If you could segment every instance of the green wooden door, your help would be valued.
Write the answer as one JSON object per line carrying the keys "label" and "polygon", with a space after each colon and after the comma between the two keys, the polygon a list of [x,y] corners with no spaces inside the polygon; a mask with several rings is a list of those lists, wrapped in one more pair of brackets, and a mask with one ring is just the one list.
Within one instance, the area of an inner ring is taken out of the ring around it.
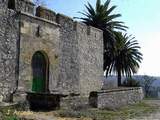
{"label": "green wooden door", "polygon": [[46,74],[47,70],[47,63],[44,55],[40,52],[37,52],[33,55],[32,62],[33,77],[32,90],[33,91],[39,93],[45,92],[46,88],[46,84],[47,72]]}

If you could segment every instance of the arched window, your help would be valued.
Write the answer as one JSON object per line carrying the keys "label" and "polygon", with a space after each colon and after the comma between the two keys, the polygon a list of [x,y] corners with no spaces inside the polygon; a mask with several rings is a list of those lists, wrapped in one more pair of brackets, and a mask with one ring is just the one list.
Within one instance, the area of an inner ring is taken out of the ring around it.
{"label": "arched window", "polygon": [[15,10],[15,0],[9,0],[8,3],[8,9],[12,9]]}
{"label": "arched window", "polygon": [[32,66],[33,78],[32,91],[34,92],[41,93],[48,92],[48,84],[49,64],[48,58],[43,52],[39,51],[35,52],[35,53],[32,58]]}

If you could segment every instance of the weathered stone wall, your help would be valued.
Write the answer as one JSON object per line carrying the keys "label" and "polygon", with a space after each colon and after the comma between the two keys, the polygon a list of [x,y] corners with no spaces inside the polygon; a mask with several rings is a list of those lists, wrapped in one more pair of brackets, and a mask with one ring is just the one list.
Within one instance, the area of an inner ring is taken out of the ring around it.
{"label": "weathered stone wall", "polygon": [[56,13],[51,10],[41,6],[38,6],[36,9],[36,16],[39,17],[44,18],[44,19],[56,22]]}
{"label": "weathered stone wall", "polygon": [[18,11],[21,11],[34,15],[34,7],[35,5],[29,0],[17,0],[18,2],[17,6],[16,6]]}
{"label": "weathered stone wall", "polygon": [[[32,86],[32,81],[33,77],[32,72],[32,57],[36,51],[40,51],[44,53],[48,57],[49,61],[49,90],[51,93],[56,92],[67,94],[75,93],[77,94],[88,95],[92,91],[101,89],[101,76],[103,72],[102,67],[103,69],[103,36],[102,31],[99,30],[74,21],[70,18],[61,14],[57,14],[54,12],[45,8],[41,7],[37,10],[36,16],[34,16],[34,4],[33,4],[27,0],[16,0],[15,7],[16,12],[7,9],[8,0],[4,0],[1,5],[1,21],[0,26],[2,26],[0,29],[1,44],[0,48],[2,48],[5,50],[1,50],[1,60],[7,61],[8,60],[5,64],[1,61],[2,67],[0,68],[2,72],[5,71],[2,75],[3,80],[6,86],[10,86],[7,82],[11,80],[18,85],[18,90],[23,93],[31,90]],[[11,18],[14,16],[20,14],[20,18]],[[3,12],[4,6],[7,12]],[[10,73],[12,77],[8,77],[9,75]],[[16,88],[16,86],[9,88]],[[17,26],[14,29],[13,26]],[[2,86],[1,88],[7,88]]]}
{"label": "weathered stone wall", "polygon": [[78,40],[76,34],[75,24],[73,20],[70,18],[66,16],[59,14],[57,16],[57,22],[61,25],[60,32],[60,86],[61,86],[63,91],[66,90],[65,92],[70,93],[79,93],[79,70],[78,47]]}
{"label": "weathered stone wall", "polygon": [[10,95],[14,93],[17,87],[18,73],[18,59],[19,33],[19,15],[17,12],[10,10],[8,10],[6,5],[7,1],[5,0],[0,0],[0,100],[1,102],[3,98],[4,101],[9,101],[9,99]]}
{"label": "weathered stone wall", "polygon": [[20,70],[19,81],[19,89],[25,91],[30,91],[32,86],[32,81],[33,77],[32,72],[32,64],[31,66],[33,54],[37,51],[40,51],[46,55],[47,58],[48,56],[49,62],[49,84],[50,92],[56,90],[58,85],[59,75],[59,40],[60,33],[59,35],[59,25],[53,22],[46,21],[43,19],[27,14],[22,13],[21,16],[21,29],[20,34],[21,32],[20,39],[20,62],[19,66]]}
{"label": "weathered stone wall", "polygon": [[97,107],[101,109],[107,108],[108,109],[114,109],[119,108],[123,106],[129,105],[130,104],[134,104],[141,101],[144,97],[143,91],[141,87],[137,87],[139,88],[121,88],[117,89],[109,90],[104,91],[96,92],[91,93],[90,98],[90,102],[92,106]]}
{"label": "weathered stone wall", "polygon": [[[34,7],[35,5],[29,0],[15,0],[15,11],[20,11],[34,15]],[[9,1],[11,0],[7,0]]]}
{"label": "weathered stone wall", "polygon": [[80,93],[81,95],[85,95],[89,96],[89,92],[96,90],[100,90],[102,86],[102,81],[101,81],[103,70],[103,34],[101,30],[94,28],[90,26],[86,26],[85,24],[77,22],[75,22],[70,18],[66,16],[59,14],[58,14],[56,19],[59,24],[61,25],[60,34],[61,34],[60,39],[60,50],[61,50],[60,54],[61,58],[60,67],[60,74],[61,72],[60,80],[62,81],[61,85],[63,85],[64,89],[74,93]]}
{"label": "weathered stone wall", "polygon": [[100,90],[102,88],[103,68],[103,34],[101,30],[94,28],[90,26],[86,26],[86,25],[81,23],[77,23],[77,33],[78,45],[79,53],[78,51],[79,67],[79,74],[80,84],[80,91],[82,95],[90,95],[88,94],[92,91]]}
{"label": "weathered stone wall", "polygon": [[85,109],[90,107],[88,103],[88,97],[80,96],[74,96],[70,95],[67,97],[62,97],[60,100],[60,108],[70,110],[78,110]]}

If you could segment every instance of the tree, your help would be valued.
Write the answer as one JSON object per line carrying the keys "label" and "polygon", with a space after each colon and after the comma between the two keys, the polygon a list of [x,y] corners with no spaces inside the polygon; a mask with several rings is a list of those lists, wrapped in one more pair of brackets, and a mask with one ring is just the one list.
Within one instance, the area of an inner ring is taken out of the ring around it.
{"label": "tree", "polygon": [[85,16],[78,19],[80,19],[86,24],[101,29],[103,31],[103,35],[104,41],[103,40],[104,46],[104,63],[103,67],[107,72],[106,71],[106,76],[107,76],[111,67],[111,63],[113,60],[113,54],[112,52],[114,48],[115,39],[114,30],[126,30],[126,28],[128,27],[124,26],[124,22],[118,21],[114,19],[121,17],[121,14],[113,14],[111,13],[115,10],[116,6],[113,6],[109,7],[110,5],[110,1],[112,0],[108,0],[103,4],[101,4],[101,0],[97,0],[95,9],[89,2],[87,5],[85,5],[87,11],[85,12],[80,12],[80,13]]}
{"label": "tree", "polygon": [[144,75],[142,78],[141,83],[142,88],[143,87],[145,94],[146,97],[149,97],[150,95],[150,90],[154,81],[157,80],[153,77],[149,77],[151,76]]}
{"label": "tree", "polygon": [[114,52],[114,60],[112,62],[111,66],[111,70],[117,74],[118,86],[121,86],[121,76],[124,75],[127,77],[131,77],[132,74],[136,73],[139,67],[139,62],[140,64],[142,59],[142,55],[139,51],[140,47],[138,45],[137,39],[136,41],[134,36],[133,38],[131,35],[123,34],[120,32],[115,32],[115,36],[116,40]]}
{"label": "tree", "polygon": [[121,86],[130,87],[140,87],[140,82],[137,80],[131,77],[130,78],[126,78],[123,82],[123,85]]}

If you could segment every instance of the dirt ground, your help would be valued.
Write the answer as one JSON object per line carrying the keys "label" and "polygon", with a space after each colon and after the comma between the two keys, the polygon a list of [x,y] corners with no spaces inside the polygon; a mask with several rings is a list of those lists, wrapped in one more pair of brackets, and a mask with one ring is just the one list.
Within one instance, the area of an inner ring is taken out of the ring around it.
{"label": "dirt ground", "polygon": [[[131,120],[160,120],[160,109],[157,109],[156,111],[148,115],[143,115],[139,117],[132,119],[128,119]],[[160,108],[160,100],[145,100],[146,103]]]}
{"label": "dirt ground", "polygon": [[[57,112],[56,111],[46,112],[34,112],[29,111],[25,112],[17,112],[16,114],[22,118],[26,118],[28,120],[94,120],[90,118],[83,118],[85,117],[77,118],[69,118],[55,117],[57,116]],[[156,107],[158,109],[153,112],[149,114],[140,115],[139,117],[130,119],[125,119],[128,120],[160,120],[160,100],[144,100],[145,103]],[[105,118],[104,120],[106,120]]]}

